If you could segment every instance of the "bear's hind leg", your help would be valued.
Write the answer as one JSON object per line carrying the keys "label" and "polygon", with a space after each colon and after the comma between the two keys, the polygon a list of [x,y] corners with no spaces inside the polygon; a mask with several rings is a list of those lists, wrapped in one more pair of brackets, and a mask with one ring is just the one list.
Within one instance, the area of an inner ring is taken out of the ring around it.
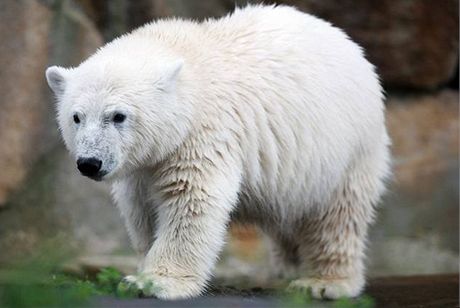
{"label": "bear's hind leg", "polygon": [[349,174],[348,179],[336,192],[330,204],[326,204],[315,213],[304,219],[300,234],[303,242],[300,244],[299,251],[306,274],[305,278],[292,281],[289,288],[293,289],[308,290],[314,298],[336,299],[342,297],[354,297],[360,294],[365,284],[365,268],[364,264],[365,252],[365,244],[368,226],[373,221],[374,205],[378,200],[383,189],[382,179],[378,176],[372,176],[372,169],[368,169],[367,172],[353,172]]}
{"label": "bear's hind leg", "polygon": [[286,238],[278,233],[275,234],[271,233],[266,233],[266,239],[268,243],[269,249],[270,264],[272,269],[271,274],[273,276],[280,279],[292,279],[298,277],[298,268],[300,264],[300,261],[298,253],[298,244]]}

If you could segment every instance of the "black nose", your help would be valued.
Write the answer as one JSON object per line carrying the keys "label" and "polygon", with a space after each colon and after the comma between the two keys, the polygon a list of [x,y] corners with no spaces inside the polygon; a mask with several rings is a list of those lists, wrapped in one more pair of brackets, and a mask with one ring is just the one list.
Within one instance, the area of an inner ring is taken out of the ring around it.
{"label": "black nose", "polygon": [[78,169],[82,174],[86,176],[93,177],[97,175],[100,170],[102,165],[102,161],[95,158],[79,158],[77,161],[77,165]]}

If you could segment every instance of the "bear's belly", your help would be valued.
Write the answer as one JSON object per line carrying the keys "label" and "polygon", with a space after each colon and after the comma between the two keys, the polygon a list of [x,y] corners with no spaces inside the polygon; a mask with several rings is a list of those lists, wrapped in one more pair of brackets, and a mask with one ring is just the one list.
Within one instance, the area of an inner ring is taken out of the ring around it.
{"label": "bear's belly", "polygon": [[308,191],[302,193],[298,192],[284,193],[280,192],[263,195],[262,194],[253,192],[249,189],[243,188],[239,195],[238,201],[231,215],[232,222],[244,224],[251,224],[259,226],[263,230],[269,230],[278,229],[284,232],[289,232],[289,226],[293,226],[314,208],[314,202],[308,201],[309,197]]}

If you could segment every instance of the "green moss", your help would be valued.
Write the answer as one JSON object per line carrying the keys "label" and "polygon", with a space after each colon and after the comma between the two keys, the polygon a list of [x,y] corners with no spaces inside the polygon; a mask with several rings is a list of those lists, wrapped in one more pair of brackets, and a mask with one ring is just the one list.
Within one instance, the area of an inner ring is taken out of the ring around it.
{"label": "green moss", "polygon": [[[121,298],[138,297],[138,292],[134,290],[119,290],[118,286],[122,278],[122,274],[114,268],[105,268],[98,273],[95,280],[83,279],[72,276],[59,273],[60,266],[64,261],[68,259],[70,251],[62,252],[62,248],[57,250],[54,245],[47,245],[41,251],[26,259],[11,264],[6,268],[0,269],[0,307],[87,307],[91,304],[90,299],[96,296],[112,296]],[[55,252],[60,250],[60,254]]]}

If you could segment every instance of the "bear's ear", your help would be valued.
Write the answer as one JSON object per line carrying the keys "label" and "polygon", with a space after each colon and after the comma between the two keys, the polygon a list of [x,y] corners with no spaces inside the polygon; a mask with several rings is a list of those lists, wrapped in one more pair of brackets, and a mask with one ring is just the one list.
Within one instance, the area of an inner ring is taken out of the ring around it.
{"label": "bear's ear", "polygon": [[159,86],[164,90],[168,90],[175,85],[178,76],[184,64],[184,60],[180,59],[165,65],[165,66],[162,70],[162,75],[159,81]]}
{"label": "bear's ear", "polygon": [[55,94],[56,95],[60,95],[64,92],[65,88],[66,80],[66,76],[67,70],[64,68],[56,66],[50,66],[46,71],[46,78],[49,86]]}

